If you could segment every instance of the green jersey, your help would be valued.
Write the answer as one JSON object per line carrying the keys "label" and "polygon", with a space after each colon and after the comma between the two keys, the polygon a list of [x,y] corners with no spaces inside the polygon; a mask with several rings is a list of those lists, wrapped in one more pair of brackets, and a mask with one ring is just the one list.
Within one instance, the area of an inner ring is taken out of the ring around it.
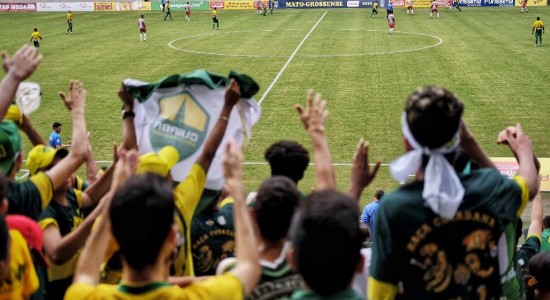
{"label": "green jersey", "polygon": [[549,229],[545,229],[542,233],[542,237],[541,246],[540,252],[550,252],[550,227]]}
{"label": "green jersey", "polygon": [[376,221],[375,234],[380,237],[373,247],[373,256],[369,281],[369,296],[381,294],[385,286],[397,286],[398,282],[403,281],[405,299],[476,299],[482,296],[486,299],[498,299],[501,293],[497,249],[498,240],[507,225],[515,221],[528,201],[528,189],[523,178],[517,176],[514,181],[504,177],[496,169],[480,169],[459,177],[465,190],[463,200],[453,220],[445,220],[424,205],[422,196],[424,182],[418,181],[408,184],[385,196],[381,202]]}
{"label": "green jersey", "polygon": [[312,300],[359,300],[364,299],[350,288],[347,289],[332,295],[328,296],[322,296],[318,295],[314,292],[309,290],[299,290],[294,293],[290,299],[295,300],[293,299]]}
{"label": "green jersey", "polygon": [[232,199],[227,199],[220,204],[220,208],[213,214],[204,211],[194,216],[191,225],[191,251],[192,251],[195,276],[202,276],[215,275],[217,266],[221,260],[230,257],[234,257],[235,239],[235,232],[233,216],[233,203]]}
{"label": "green jersey", "polygon": [[540,237],[532,235],[530,235],[520,249],[516,251],[518,238],[516,235],[516,221],[506,227],[505,231],[499,240],[499,263],[501,274],[502,295],[504,299],[514,300],[523,298],[523,278],[527,273],[527,265],[530,259],[539,252],[541,244]]}

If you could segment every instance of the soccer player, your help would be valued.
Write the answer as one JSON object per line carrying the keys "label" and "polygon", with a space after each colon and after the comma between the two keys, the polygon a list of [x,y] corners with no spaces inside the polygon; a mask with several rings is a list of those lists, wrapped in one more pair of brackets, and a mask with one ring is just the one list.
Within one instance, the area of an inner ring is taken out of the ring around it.
{"label": "soccer player", "polygon": [[161,3],[162,8],[162,12],[164,13],[166,8],[166,0],[162,0]]}
{"label": "soccer player", "polygon": [[448,7],[448,10],[451,10],[453,6],[453,0],[448,0],[447,3]]}
{"label": "soccer player", "polygon": [[40,49],[40,42],[38,42],[42,40],[42,38],[37,28],[34,28],[34,30],[31,36],[29,43],[33,42],[34,45],[36,49],[37,49],[36,54],[38,54]]}
{"label": "soccer player", "polygon": [[213,28],[213,30],[216,25],[217,27],[218,31],[219,29],[219,21],[218,16],[217,9],[218,8],[214,7],[212,12]]}
{"label": "soccer player", "polygon": [[378,2],[374,2],[373,6],[372,7],[372,12],[370,16],[371,19],[373,15],[377,15],[378,13],[377,9],[378,7]]}
{"label": "soccer player", "polygon": [[391,1],[390,1],[387,7],[386,6],[387,14],[387,19],[389,15],[392,14],[393,14],[393,5]]}
{"label": "soccer player", "polygon": [[186,20],[186,21],[190,21],[190,16],[191,14],[189,1],[188,1],[185,6]]}
{"label": "soccer player", "polygon": [[54,122],[52,126],[54,131],[50,134],[49,139],[49,146],[55,149],[61,148],[63,147],[60,135],[58,134],[61,132],[62,128],[62,124],[58,122]]}
{"label": "soccer player", "polygon": [[461,8],[460,7],[461,0],[455,0],[456,9],[460,12],[462,12]]}
{"label": "soccer player", "polygon": [[389,31],[390,36],[393,32],[395,28],[395,18],[393,12],[388,15]]}
{"label": "soccer player", "polygon": [[138,20],[138,26],[140,34],[140,40],[143,41],[147,41],[146,37],[147,29],[144,19],[144,15],[141,15],[139,19]]}
{"label": "soccer player", "polygon": [[411,0],[407,0],[407,14],[408,16],[410,12],[411,16],[414,12],[413,7],[413,2],[415,1]]}
{"label": "soccer player", "polygon": [[164,20],[165,21],[167,20],[165,19],[169,16],[171,21],[173,21],[171,13],[171,8],[170,1],[167,1],[166,6],[166,14]]}
{"label": "soccer player", "polygon": [[431,7],[430,18],[432,18],[432,14],[435,12],[437,14],[437,18],[441,17],[440,16],[438,10],[438,6],[436,0],[432,0]]}
{"label": "soccer player", "polygon": [[261,9],[262,5],[261,0],[258,0],[256,1],[257,15],[260,15],[261,13]]}
{"label": "soccer player", "polygon": [[542,46],[542,35],[544,32],[544,26],[543,21],[540,20],[540,17],[537,17],[537,18],[533,25],[532,32],[532,36],[534,33],[535,37],[535,47]]}
{"label": "soccer player", "polygon": [[273,10],[275,5],[274,2],[274,0],[269,0],[270,12],[270,14],[273,14]]}
{"label": "soccer player", "polygon": [[68,11],[67,16],[68,30],[67,28],[66,34],[70,33],[73,34],[72,21],[73,23],[72,12],[70,11]]}
{"label": "soccer player", "polygon": [[525,9],[525,12],[529,12],[528,11],[527,4],[527,0],[522,0],[521,3],[522,8],[521,9],[521,13],[523,13]]}

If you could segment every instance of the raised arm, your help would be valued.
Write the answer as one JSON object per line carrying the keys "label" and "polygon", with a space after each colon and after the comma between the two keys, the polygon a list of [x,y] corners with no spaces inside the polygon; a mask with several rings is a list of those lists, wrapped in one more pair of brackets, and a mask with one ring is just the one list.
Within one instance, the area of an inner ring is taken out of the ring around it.
{"label": "raised arm", "polygon": [[96,217],[100,214],[103,205],[99,204],[77,229],[64,236],[61,235],[59,228],[52,224],[43,229],[44,235],[44,248],[47,255],[55,264],[60,265],[66,262],[74,256],[83,246],[90,234]]}
{"label": "raised arm", "polygon": [[[98,168],[94,158],[90,139],[91,134],[88,132],[86,137],[87,141],[86,157],[85,161],[86,165],[86,175],[87,173],[86,179],[88,183],[88,184],[92,184],[97,181],[98,177],[99,177]],[[107,190],[106,188],[105,191]]]}
{"label": "raised arm", "polygon": [[208,136],[201,154],[197,161],[204,169],[206,173],[207,173],[213,159],[226,131],[232,109],[239,100],[241,95],[239,85],[235,79],[231,79],[230,83],[226,89],[224,106],[223,107],[219,117],[214,127]]}
{"label": "raised arm", "polygon": [[517,159],[519,166],[519,170],[518,172],[525,180],[529,190],[529,199],[532,200],[538,192],[538,182],[539,178],[536,164],[538,161],[534,155],[532,143],[528,136],[524,134],[523,130],[520,124],[518,124],[514,127],[509,127],[500,133],[497,139],[497,143],[502,144],[508,144]]}
{"label": "raised arm", "polygon": [[463,119],[461,123],[461,127],[460,138],[461,138],[460,145],[466,155],[467,156],[478,163],[483,167],[490,168],[496,168],[495,164],[490,160],[488,156],[475,139],[464,120]]}
{"label": "raised arm", "polygon": [[118,154],[119,159],[116,164],[113,176],[113,181],[110,189],[101,201],[103,206],[100,213],[101,219],[99,219],[96,229],[92,232],[86,243],[78,262],[76,268],[73,281],[75,283],[85,283],[95,285],[99,284],[99,276],[101,267],[109,241],[111,224],[109,217],[109,210],[113,196],[117,188],[121,186],[134,172],[138,156],[137,151],[133,150],[127,151],[121,149]]}
{"label": "raised arm", "polygon": [[[541,192],[539,186],[539,190],[536,195],[532,201],[531,214],[531,222],[529,226],[528,232],[528,236],[534,235],[540,238],[542,234],[543,220],[543,209]],[[541,179],[539,175],[539,185]]]}
{"label": "raised arm", "polygon": [[236,266],[230,272],[238,278],[243,285],[246,295],[249,295],[259,279],[260,275],[260,267],[258,261],[257,247],[252,222],[248,213],[245,201],[243,184],[242,179],[242,154],[239,148],[233,141],[229,141],[227,145],[225,156],[223,162],[223,168],[226,185],[230,191],[230,195],[234,200],[235,241],[236,243]]}
{"label": "raised arm", "polygon": [[123,142],[122,147],[127,150],[133,149],[137,149],[137,140],[135,131],[134,118],[135,117],[134,110],[134,99],[132,95],[126,91],[123,82],[118,90],[118,95],[121,100],[123,104],[123,117],[122,115],[123,123],[123,128],[122,132],[123,136]]}
{"label": "raised arm", "polygon": [[87,148],[86,127],[84,109],[86,101],[86,91],[80,81],[76,80],[70,80],[70,91],[69,96],[62,92],[59,94],[69,111],[71,112],[73,125],[72,136],[73,145],[68,155],[51,169],[46,172],[52,183],[53,191],[63,184],[65,180],[71,176],[85,160]]}
{"label": "raised arm", "polygon": [[[363,191],[374,179],[379,170],[381,163],[380,161],[377,161],[373,169],[370,168],[368,156],[369,148],[368,142],[361,138],[358,144],[357,149],[354,155],[352,167],[352,171],[350,181],[350,188],[347,195],[358,202]],[[361,217],[363,220],[363,213]]]}
{"label": "raised arm", "polygon": [[22,116],[23,119],[22,124],[19,125],[19,129],[24,132],[33,146],[33,147],[39,145],[46,145],[45,141],[42,138],[31,123],[30,118],[24,114]]}
{"label": "raised arm", "polygon": [[328,111],[326,108],[326,101],[321,99],[321,94],[319,93],[314,94],[314,91],[310,89],[307,93],[307,100],[305,108],[298,104],[295,107],[305,128],[309,135],[314,149],[314,157],[316,173],[316,189],[319,190],[336,188],[336,182],[329,148],[325,133],[325,122],[328,115]]}
{"label": "raised arm", "polygon": [[42,59],[42,55],[36,55],[36,49],[28,45],[24,45],[17,51],[11,59],[6,52],[2,52],[1,54],[3,61],[3,68],[6,74],[0,84],[0,121],[3,120],[10,105],[15,96],[18,87],[21,82],[29,77],[36,69]]}

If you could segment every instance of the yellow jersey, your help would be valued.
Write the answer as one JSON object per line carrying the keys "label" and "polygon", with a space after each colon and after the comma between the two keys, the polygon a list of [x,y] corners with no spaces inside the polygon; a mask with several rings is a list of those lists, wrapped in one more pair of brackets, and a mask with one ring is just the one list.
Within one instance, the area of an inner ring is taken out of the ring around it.
{"label": "yellow jersey", "polygon": [[64,299],[69,300],[86,299],[90,300],[97,299],[107,300],[111,299],[115,300],[143,300],[166,299],[193,300],[205,299],[228,300],[240,300],[244,299],[244,288],[238,278],[228,272],[221,276],[211,277],[204,281],[194,283],[184,288],[169,285],[167,282],[153,282],[142,285],[133,285],[125,284],[115,285],[99,284],[98,286],[82,283],[76,283],[71,285],[66,294]]}
{"label": "yellow jersey", "polygon": [[71,22],[72,20],[72,13],[68,12],[70,13],[67,13],[67,20]]}
{"label": "yellow jersey", "polygon": [[[194,272],[193,265],[191,247],[191,222],[196,209],[199,202],[206,183],[206,174],[203,167],[196,162],[192,167],[186,179],[176,186],[173,190],[176,208],[176,223],[178,227],[178,231],[177,252],[175,260],[169,274],[176,276],[194,276]],[[118,245],[113,238],[109,243],[106,260],[108,259],[119,249]]]}
{"label": "yellow jersey", "polygon": [[32,260],[27,243],[19,231],[13,230],[8,230],[11,238],[11,245],[10,249],[11,253],[10,262],[10,269],[6,279],[0,286],[0,300],[11,300],[26,299],[38,289],[39,285],[38,279]]}
{"label": "yellow jersey", "polygon": [[217,10],[213,10],[212,13],[213,17],[216,17],[217,19]]}
{"label": "yellow jersey", "polygon": [[540,20],[536,20],[533,25],[534,28],[538,30],[542,29],[544,26],[543,21]]}
{"label": "yellow jersey", "polygon": [[376,9],[378,8],[378,3],[375,2],[373,5],[373,8]]}
{"label": "yellow jersey", "polygon": [[40,33],[37,31],[36,31],[32,33],[31,38],[34,41],[38,41],[40,38],[40,40],[42,39]]}

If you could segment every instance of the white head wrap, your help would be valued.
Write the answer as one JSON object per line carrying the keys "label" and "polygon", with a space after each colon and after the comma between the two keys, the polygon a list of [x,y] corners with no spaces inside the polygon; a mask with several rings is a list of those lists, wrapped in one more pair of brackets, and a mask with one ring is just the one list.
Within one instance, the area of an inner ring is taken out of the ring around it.
{"label": "white head wrap", "polygon": [[421,166],[423,154],[429,156],[429,160],[424,172],[424,187],[422,196],[426,203],[432,210],[436,214],[446,219],[452,219],[463,199],[464,193],[464,189],[454,169],[443,155],[453,152],[458,146],[460,142],[460,128],[450,141],[441,147],[436,149],[430,149],[419,144],[414,138],[410,130],[408,125],[406,112],[403,112],[401,120],[403,134],[413,149],[394,161],[390,165],[390,170],[393,177],[400,182],[404,182],[409,175],[416,173]]}

